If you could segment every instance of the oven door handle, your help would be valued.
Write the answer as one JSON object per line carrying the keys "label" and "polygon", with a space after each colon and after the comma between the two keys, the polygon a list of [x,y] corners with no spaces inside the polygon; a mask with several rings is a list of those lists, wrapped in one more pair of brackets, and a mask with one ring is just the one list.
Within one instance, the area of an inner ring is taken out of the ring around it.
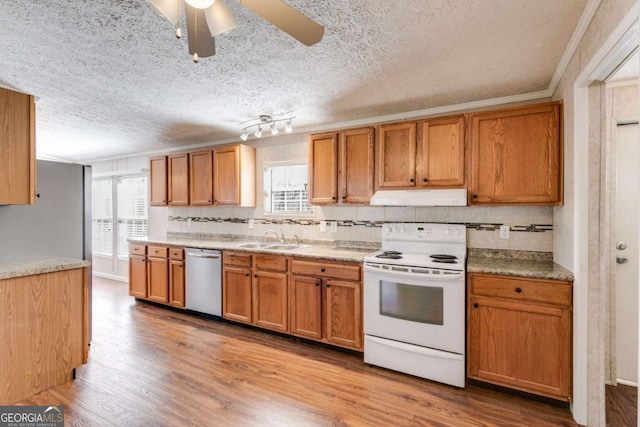
{"label": "oven door handle", "polygon": [[371,335],[367,335],[364,340],[369,340],[382,345],[395,348],[401,350],[439,358],[443,358],[455,360],[459,360],[463,359],[463,355],[459,354],[446,352],[441,350],[435,350],[428,348],[392,340],[379,338]]}
{"label": "oven door handle", "polygon": [[[365,272],[369,272],[388,276],[414,278],[418,278],[430,281],[445,281],[458,280],[464,277],[464,272],[455,272],[448,274],[440,274],[436,275],[432,274],[426,274],[393,270],[388,270],[371,266],[365,263],[363,268]],[[405,267],[410,269],[413,267]]]}

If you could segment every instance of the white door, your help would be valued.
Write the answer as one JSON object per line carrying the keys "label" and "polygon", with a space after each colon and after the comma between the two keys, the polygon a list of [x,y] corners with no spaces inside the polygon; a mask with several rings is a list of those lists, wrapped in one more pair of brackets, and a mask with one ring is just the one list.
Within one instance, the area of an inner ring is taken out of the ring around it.
{"label": "white door", "polygon": [[617,126],[616,145],[616,189],[615,206],[616,212],[614,242],[616,246],[614,250],[617,261],[615,265],[615,299],[616,361],[617,379],[621,384],[636,385],[638,381],[638,286],[639,282],[638,249],[640,218],[639,210],[640,202],[640,133],[637,124]]}

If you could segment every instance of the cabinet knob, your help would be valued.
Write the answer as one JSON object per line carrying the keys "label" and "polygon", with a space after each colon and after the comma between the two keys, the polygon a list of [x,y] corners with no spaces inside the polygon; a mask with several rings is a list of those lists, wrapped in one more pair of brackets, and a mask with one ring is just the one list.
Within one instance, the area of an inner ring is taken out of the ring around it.
{"label": "cabinet knob", "polygon": [[326,288],[330,288],[331,286],[332,285],[328,284],[327,283]]}
{"label": "cabinet knob", "polygon": [[208,203],[211,203],[213,201],[209,200],[208,199]]}
{"label": "cabinet knob", "polygon": [[258,278],[258,275],[256,274],[254,274],[254,278]]}
{"label": "cabinet knob", "polygon": [[336,200],[336,199],[335,195],[333,198],[332,196],[332,200]]}
{"label": "cabinet knob", "polygon": [[165,200],[161,201],[164,203],[167,203],[167,201]]}
{"label": "cabinet knob", "polygon": [[326,270],[323,266],[320,270],[320,271],[324,273]]}
{"label": "cabinet knob", "polygon": [[315,284],[316,288],[318,286],[320,286],[320,282],[318,281],[316,281]]}
{"label": "cabinet knob", "polygon": [[411,182],[413,183],[415,181],[414,178],[411,178],[410,181]]}
{"label": "cabinet knob", "polygon": [[342,200],[346,200],[346,196],[342,196]]}
{"label": "cabinet knob", "polygon": [[429,181],[428,180],[425,176],[425,178],[422,179],[424,180],[421,180],[425,183]]}
{"label": "cabinet knob", "polygon": [[515,290],[515,292],[520,293],[522,292],[522,289],[520,287],[516,287]]}
{"label": "cabinet knob", "polygon": [[248,273],[246,273],[246,277],[249,277],[251,275]]}
{"label": "cabinet knob", "polygon": [[473,306],[473,308],[478,308],[478,303],[474,303]]}
{"label": "cabinet knob", "polygon": [[478,195],[476,194],[472,194],[472,199],[477,199],[478,197]]}

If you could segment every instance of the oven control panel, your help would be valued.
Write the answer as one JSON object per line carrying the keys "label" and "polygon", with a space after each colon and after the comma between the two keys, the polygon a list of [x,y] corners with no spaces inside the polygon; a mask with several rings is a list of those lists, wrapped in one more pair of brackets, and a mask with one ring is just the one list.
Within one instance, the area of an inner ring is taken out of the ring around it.
{"label": "oven control panel", "polygon": [[452,242],[466,242],[466,226],[457,224],[420,223],[388,223],[383,226],[382,237],[382,241],[429,241]]}

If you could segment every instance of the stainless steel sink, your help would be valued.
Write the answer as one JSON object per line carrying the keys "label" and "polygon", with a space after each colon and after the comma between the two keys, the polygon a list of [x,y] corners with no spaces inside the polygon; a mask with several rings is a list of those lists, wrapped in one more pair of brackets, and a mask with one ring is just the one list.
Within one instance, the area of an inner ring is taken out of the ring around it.
{"label": "stainless steel sink", "polygon": [[260,249],[273,245],[272,243],[254,242],[245,242],[247,243],[243,243],[236,245],[236,247],[241,248],[256,249]]}
{"label": "stainless steel sink", "polygon": [[270,250],[277,250],[284,251],[295,250],[304,248],[309,247],[309,245],[289,244],[274,244],[267,246],[263,247],[263,249]]}

